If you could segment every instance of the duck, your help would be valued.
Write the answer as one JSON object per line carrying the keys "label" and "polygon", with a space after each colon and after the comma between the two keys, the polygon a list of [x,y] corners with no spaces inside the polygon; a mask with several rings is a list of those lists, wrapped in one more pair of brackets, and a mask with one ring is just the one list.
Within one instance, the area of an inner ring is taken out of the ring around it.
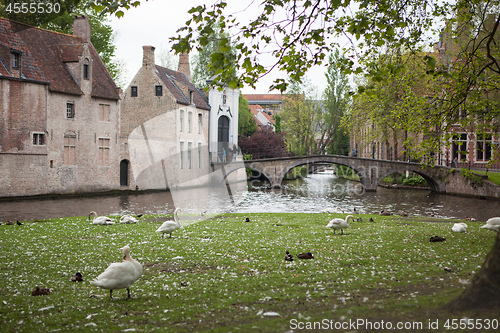
{"label": "duck", "polygon": [[246,216],[245,222],[250,222],[250,219],[247,217]]}
{"label": "duck", "polygon": [[399,213],[399,215],[404,217],[408,216],[408,213],[402,210],[400,211],[399,211],[398,215]]}
{"label": "duck", "polygon": [[500,217],[494,217],[487,220],[485,225],[484,225],[479,228],[482,228],[498,232],[500,232]]}
{"label": "duck", "polygon": [[369,222],[374,222],[374,220],[371,216],[369,219]]}
{"label": "duck", "polygon": [[81,273],[79,272],[78,272],[73,275],[72,276],[70,280],[70,281],[77,282],[81,282],[83,281],[83,277]]}
{"label": "duck", "polygon": [[363,222],[363,219],[360,217],[361,218],[357,218],[356,221],[359,222]]}
{"label": "duck", "polygon": [[130,286],[140,278],[143,272],[143,268],[141,264],[131,257],[129,244],[122,248],[123,260],[122,262],[113,263],[109,265],[109,267],[94,280],[90,282],[93,285],[101,288],[110,290],[110,299],[113,300],[112,293],[114,289],[127,289],[127,294],[129,299],[131,298],[130,293]]}
{"label": "duck", "polygon": [[467,227],[468,227],[466,223],[454,223],[454,225],[452,227],[452,232],[466,233],[465,232],[467,231]]}
{"label": "duck", "polygon": [[123,224],[130,224],[137,223],[138,220],[134,217],[130,215],[123,215],[120,219],[120,223]]}
{"label": "duck", "polygon": [[384,216],[388,216],[393,215],[391,213],[384,210],[383,209],[380,213],[380,215]]}
{"label": "duck", "polygon": [[12,221],[8,221],[4,224],[9,225],[13,225],[16,224]]}
{"label": "duck", "polygon": [[106,216],[98,216],[96,212],[95,211],[91,211],[89,214],[89,219],[90,221],[90,217],[93,216],[92,224],[97,225],[114,225],[115,223],[112,219]]}
{"label": "duck", "polygon": [[180,210],[180,208],[176,208],[174,212],[174,221],[168,220],[170,221],[165,221],[155,232],[162,233],[162,237],[163,239],[165,233],[169,233],[171,238],[171,236],[173,231],[174,231],[180,228],[181,226],[178,219],[178,213]]}
{"label": "duck", "polygon": [[311,252],[307,252],[309,253],[302,253],[296,256],[299,258],[302,259],[313,259],[314,257]]}
{"label": "duck", "polygon": [[353,209],[353,214],[358,214],[358,210],[357,212],[356,208]]}
{"label": "duck", "polygon": [[431,237],[429,241],[432,242],[441,242],[446,240],[445,238],[441,237],[440,237],[436,235],[436,236]]}
{"label": "duck", "polygon": [[337,229],[340,229],[342,234],[343,234],[343,229],[345,228],[349,228],[349,219],[352,219],[354,222],[354,218],[353,215],[350,215],[346,216],[345,220],[341,218],[335,218],[330,221],[327,225],[326,227],[334,229],[334,234]]}
{"label": "duck", "polygon": [[289,253],[288,249],[286,252],[285,259],[285,260],[289,261],[293,261],[293,255]]}
{"label": "duck", "polygon": [[48,288],[41,288],[38,286],[36,286],[36,288],[32,290],[31,295],[34,296],[47,295],[51,293],[50,289]]}

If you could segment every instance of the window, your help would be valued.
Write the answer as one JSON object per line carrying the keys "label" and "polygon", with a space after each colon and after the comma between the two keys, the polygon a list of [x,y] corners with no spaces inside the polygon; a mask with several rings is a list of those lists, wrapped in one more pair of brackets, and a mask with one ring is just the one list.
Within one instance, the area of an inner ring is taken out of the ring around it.
{"label": "window", "polygon": [[202,130],[202,114],[198,114],[198,134],[201,134]]}
{"label": "window", "polygon": [[183,130],[183,125],[184,111],[182,110],[180,111],[179,126],[180,126],[179,131],[182,132]]}
{"label": "window", "polygon": [[452,156],[454,161],[460,161],[465,162],[467,159],[467,136],[466,132],[461,134],[454,134],[453,136],[452,149]]}
{"label": "window", "polygon": [[76,135],[72,132],[65,134],[64,139],[64,153],[63,151],[64,159],[64,164],[67,165],[76,165]]}
{"label": "window", "polygon": [[45,134],[43,133],[33,133],[33,145],[45,145]]}
{"label": "window", "polygon": [[194,103],[194,98],[193,91],[189,91],[189,103],[192,104]]}
{"label": "window", "polygon": [[227,101],[227,98],[226,91],[223,92],[222,100],[222,104],[225,105],[226,105]]}
{"label": "window", "polygon": [[137,97],[138,95],[138,87],[136,86],[132,86],[131,89],[131,97]]}
{"label": "window", "polygon": [[75,112],[74,103],[70,102],[67,103],[66,112],[66,117],[69,118],[74,118],[75,116]]}
{"label": "window", "polygon": [[477,134],[476,147],[476,160],[478,161],[482,161],[486,162],[490,160],[491,159],[492,151],[492,134]]}
{"label": "window", "polygon": [[84,79],[88,79],[89,77],[89,66],[88,64],[84,64],[83,67],[83,77]]}
{"label": "window", "polygon": [[19,69],[21,65],[21,53],[17,51],[12,51],[12,68],[15,69]]}
{"label": "window", "polygon": [[187,164],[188,169],[191,169],[192,167],[192,143],[190,142],[188,143],[187,160]]}
{"label": "window", "polygon": [[192,118],[192,112],[189,112],[188,115],[188,133],[191,133],[191,126],[192,120],[191,122]]}
{"label": "window", "polygon": [[110,122],[110,105],[104,104],[99,104],[99,113],[98,117],[99,121],[104,122]]}
{"label": "window", "polygon": [[203,144],[199,143],[198,144],[198,167],[201,168],[202,161],[201,146]]}
{"label": "window", "polygon": [[184,163],[184,142],[180,142],[180,169],[183,169]]}
{"label": "window", "polygon": [[109,159],[110,143],[110,139],[108,138],[99,138],[99,150],[98,154],[99,166],[109,166]]}
{"label": "window", "polygon": [[156,96],[162,96],[162,86],[160,85],[156,85],[155,88],[155,92]]}

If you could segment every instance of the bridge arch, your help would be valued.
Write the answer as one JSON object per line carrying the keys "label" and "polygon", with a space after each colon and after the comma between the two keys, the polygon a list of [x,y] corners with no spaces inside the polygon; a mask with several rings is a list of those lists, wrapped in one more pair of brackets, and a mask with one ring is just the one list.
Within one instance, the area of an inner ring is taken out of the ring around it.
{"label": "bridge arch", "polygon": [[428,183],[433,191],[440,192],[445,192],[445,186],[440,179],[436,179],[431,172],[427,172],[427,168],[423,168],[417,163],[394,161],[381,160],[334,155],[314,155],[307,156],[253,160],[244,161],[246,167],[255,170],[269,180],[272,187],[281,187],[283,179],[287,172],[296,167],[302,165],[321,163],[327,163],[343,165],[352,169],[358,176],[366,191],[376,191],[378,185],[383,178],[392,173],[411,171],[421,175]]}
{"label": "bridge arch", "polygon": [[404,172],[408,171],[413,172],[424,178],[428,184],[432,192],[439,192],[440,187],[439,186],[438,182],[432,177],[426,173],[419,169],[413,168],[407,168],[403,170],[398,168],[397,170],[396,168],[385,172],[378,180],[378,184],[386,177],[394,173],[399,172]]}

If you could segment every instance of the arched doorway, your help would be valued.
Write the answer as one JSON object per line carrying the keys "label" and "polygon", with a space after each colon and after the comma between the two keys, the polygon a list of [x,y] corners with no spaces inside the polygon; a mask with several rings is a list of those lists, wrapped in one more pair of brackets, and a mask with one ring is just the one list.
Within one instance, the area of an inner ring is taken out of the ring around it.
{"label": "arched doorway", "polygon": [[122,160],[120,163],[120,186],[128,186],[129,184],[129,161],[127,160]]}
{"label": "arched doorway", "polygon": [[228,148],[229,142],[229,133],[230,119],[226,116],[221,116],[218,121],[218,147],[219,157],[220,161],[225,162],[227,159]]}

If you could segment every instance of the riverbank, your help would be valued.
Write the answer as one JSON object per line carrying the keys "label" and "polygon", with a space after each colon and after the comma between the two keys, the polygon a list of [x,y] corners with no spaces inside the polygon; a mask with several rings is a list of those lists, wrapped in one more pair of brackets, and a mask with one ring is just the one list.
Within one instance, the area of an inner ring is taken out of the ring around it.
{"label": "riverbank", "polygon": [[[333,323],[332,331],[371,330],[364,326],[335,328],[343,323],[369,321],[373,324],[422,323],[415,331],[444,331],[447,320],[466,318],[497,319],[498,310],[457,313],[447,311],[446,305],[461,293],[481,264],[494,242],[494,233],[478,227],[484,223],[467,221],[469,228],[466,234],[451,233],[451,226],[454,220],[416,217],[357,215],[362,221],[352,223],[343,235],[325,227],[331,218],[345,215],[331,214],[227,214],[216,218],[195,223],[190,217],[182,216],[184,227],[174,233],[172,238],[163,238],[154,232],[166,217],[158,215],[142,216],[138,224],[101,226],[89,224],[86,217],[52,219],[15,225],[1,225],[0,241],[2,245],[0,256],[2,283],[0,298],[1,323],[4,332],[51,331],[55,330],[76,332],[99,331],[164,331],[168,329],[177,332],[277,332],[294,331],[319,323]],[[132,257],[143,264],[144,274],[131,288],[132,299],[126,300],[126,290],[117,290],[113,294],[116,299],[111,301],[108,292],[88,284],[112,262],[121,261],[119,248],[130,243]],[[306,252],[312,252],[315,259],[284,261],[286,249],[294,255]],[[51,295],[31,296],[31,291],[36,285],[52,289]],[[78,271],[83,274],[84,282],[77,283],[69,281],[71,275]],[[429,238],[436,235],[446,238],[445,242],[431,243]],[[440,325],[438,330],[429,327],[430,323]]]}

